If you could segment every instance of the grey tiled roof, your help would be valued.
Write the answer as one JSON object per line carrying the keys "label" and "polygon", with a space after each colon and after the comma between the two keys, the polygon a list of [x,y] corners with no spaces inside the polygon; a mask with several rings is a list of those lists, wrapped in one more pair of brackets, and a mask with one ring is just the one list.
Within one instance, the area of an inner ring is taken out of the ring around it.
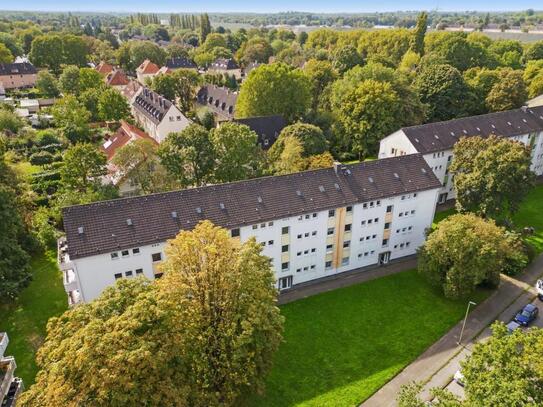
{"label": "grey tiled roof", "polygon": [[500,136],[510,137],[536,131],[543,131],[543,107],[523,108],[518,109],[462,118],[442,122],[438,122],[404,128],[402,129],[417,151],[423,154],[444,150],[451,149],[461,137],[470,136],[481,136],[486,137],[494,134]]}
{"label": "grey tiled roof", "polygon": [[106,201],[64,208],[63,215],[69,254],[74,259],[162,241],[172,238],[181,230],[191,229],[201,220],[208,219],[216,224],[229,229],[251,224],[350,205],[361,202],[441,187],[440,183],[420,154],[414,154],[339,167],[337,171],[333,168],[315,170],[280,176],[275,176],[164,193]]}
{"label": "grey tiled roof", "polygon": [[134,101],[133,106],[156,124],[160,123],[172,104],[172,102],[146,87],[145,86]]}
{"label": "grey tiled roof", "polygon": [[9,75],[34,74],[38,73],[36,69],[31,63],[25,62],[23,63],[18,63],[0,64],[0,76]]}
{"label": "grey tiled roof", "polygon": [[258,135],[258,142],[264,150],[270,148],[277,139],[281,131],[287,124],[286,120],[280,115],[273,115],[271,116],[261,116],[236,119],[233,121],[246,125]]}
{"label": "grey tiled roof", "polygon": [[187,58],[181,57],[177,57],[179,58],[171,58],[166,61],[165,66],[168,68],[173,69],[184,68],[188,69],[193,68],[197,68],[196,64],[191,60]]}
{"label": "grey tiled roof", "polygon": [[211,69],[222,70],[228,70],[239,69],[239,66],[233,59],[229,58],[228,59],[224,58],[219,58],[213,62],[210,67]]}
{"label": "grey tiled roof", "polygon": [[205,85],[200,88],[197,95],[197,100],[199,104],[206,106],[216,113],[228,118],[233,118],[235,113],[235,107],[238,97],[238,93],[231,90],[225,87],[221,87],[214,85]]}

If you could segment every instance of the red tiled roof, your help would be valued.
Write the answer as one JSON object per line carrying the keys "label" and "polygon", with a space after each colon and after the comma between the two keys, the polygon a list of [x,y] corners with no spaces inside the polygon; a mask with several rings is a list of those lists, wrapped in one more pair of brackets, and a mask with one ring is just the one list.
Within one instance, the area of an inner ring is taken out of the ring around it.
{"label": "red tiled roof", "polygon": [[160,68],[155,64],[149,60],[147,58],[137,69],[138,72],[144,74],[156,74],[159,70]]}
{"label": "red tiled roof", "polygon": [[96,69],[100,74],[105,75],[106,75],[112,72],[114,68],[113,67],[113,66],[107,63],[102,61],[96,68]]}
{"label": "red tiled roof", "polygon": [[129,81],[128,79],[122,70],[116,70],[114,71],[108,75],[107,80],[108,85],[113,86],[124,86],[128,85]]}
{"label": "red tiled roof", "polygon": [[153,143],[158,144],[154,139],[144,132],[136,127],[128,123],[121,119],[121,125],[115,134],[113,134],[110,138],[102,147],[103,151],[106,155],[109,162],[115,155],[118,149],[126,145],[131,141],[138,139],[144,139],[151,140]]}

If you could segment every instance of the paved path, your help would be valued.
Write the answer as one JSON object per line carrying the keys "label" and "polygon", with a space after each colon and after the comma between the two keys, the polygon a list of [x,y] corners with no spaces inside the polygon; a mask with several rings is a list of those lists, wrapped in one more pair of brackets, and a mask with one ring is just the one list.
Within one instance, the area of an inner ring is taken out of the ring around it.
{"label": "paved path", "polygon": [[[455,361],[455,357],[466,348],[457,344],[461,332],[462,320],[446,334],[429,348],[412,363],[379,390],[370,398],[361,405],[365,407],[384,407],[396,405],[395,399],[402,385],[415,381],[427,382],[426,390],[430,387],[445,387],[458,367],[454,363],[458,363],[462,355]],[[495,320],[501,316],[505,321],[519,308],[533,298],[533,293],[526,291],[534,286],[535,282],[543,273],[543,256],[539,256],[528,268],[525,272],[515,278],[502,276],[500,287],[488,298],[470,313],[467,320],[462,342],[468,345]]]}
{"label": "paved path", "polygon": [[409,256],[398,260],[394,260],[385,265],[380,266],[374,265],[337,274],[317,280],[313,280],[307,283],[298,284],[292,289],[281,293],[278,300],[278,304],[283,304],[324,292],[331,291],[343,287],[345,287],[382,277],[417,268],[417,263],[416,256]]}

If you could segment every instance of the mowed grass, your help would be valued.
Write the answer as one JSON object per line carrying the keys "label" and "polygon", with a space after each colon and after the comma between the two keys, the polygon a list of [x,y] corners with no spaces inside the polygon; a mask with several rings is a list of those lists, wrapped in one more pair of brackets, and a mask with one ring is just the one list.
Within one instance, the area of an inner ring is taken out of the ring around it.
{"label": "mowed grass", "polygon": [[535,233],[530,236],[525,236],[525,240],[534,247],[535,251],[539,254],[543,252],[543,185],[539,185],[533,189],[522,203],[517,213],[513,217],[513,221],[516,227],[521,229],[528,226],[534,227]]}
{"label": "mowed grass", "polygon": [[[429,285],[415,270],[411,270],[365,283],[317,295],[281,306],[281,311],[285,318],[284,342],[277,353],[274,366],[267,380],[266,395],[252,399],[253,406],[352,406],[364,401],[411,362],[462,318],[466,308],[466,301],[454,301],[446,299]],[[480,291],[472,299],[479,303],[488,293]]]}
{"label": "mowed grass", "polygon": [[32,260],[33,280],[27,288],[23,290],[17,301],[13,304],[0,306],[0,331],[7,331],[10,340],[6,354],[15,356],[17,364],[16,374],[23,379],[26,387],[33,383],[37,372],[37,367],[35,361],[35,353],[44,340],[47,321],[50,317],[60,315],[67,307],[67,298],[63,286],[61,273],[56,264],[56,255],[54,251],[50,251],[37,255]]}

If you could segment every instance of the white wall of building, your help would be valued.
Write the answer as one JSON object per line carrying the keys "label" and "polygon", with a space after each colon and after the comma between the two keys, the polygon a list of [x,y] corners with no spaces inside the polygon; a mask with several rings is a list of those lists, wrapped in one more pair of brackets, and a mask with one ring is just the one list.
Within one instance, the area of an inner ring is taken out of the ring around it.
{"label": "white wall of building", "polygon": [[179,109],[172,105],[168,111],[165,115],[163,119],[156,128],[156,140],[160,143],[165,140],[168,134],[175,132],[179,132],[183,130],[191,124],[190,120],[189,120],[183,115]]}
{"label": "white wall of building", "polygon": [[401,129],[384,138],[380,142],[380,146],[378,158],[385,158],[404,155],[417,153],[416,149],[409,140]]}

